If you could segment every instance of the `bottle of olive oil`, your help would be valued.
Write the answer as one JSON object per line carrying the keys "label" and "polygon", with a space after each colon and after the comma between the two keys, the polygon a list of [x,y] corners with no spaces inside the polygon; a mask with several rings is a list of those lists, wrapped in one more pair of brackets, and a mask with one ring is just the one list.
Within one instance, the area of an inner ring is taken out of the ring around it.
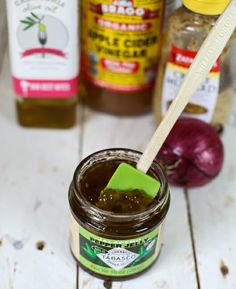
{"label": "bottle of olive oil", "polygon": [[34,127],[65,128],[73,126],[76,119],[76,108],[78,73],[78,7],[77,0],[59,0],[55,1],[41,0],[27,1],[17,0],[15,1],[7,1],[10,53],[13,83],[15,92],[17,96],[16,103],[19,123],[24,126]]}

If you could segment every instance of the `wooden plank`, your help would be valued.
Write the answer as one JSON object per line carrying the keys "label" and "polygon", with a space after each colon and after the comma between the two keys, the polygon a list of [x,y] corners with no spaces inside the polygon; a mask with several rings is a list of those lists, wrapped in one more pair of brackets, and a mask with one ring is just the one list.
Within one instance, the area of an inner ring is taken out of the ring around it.
{"label": "wooden plank", "polygon": [[5,1],[0,1],[0,74],[1,72],[1,68],[4,56],[5,48],[6,50],[7,36],[6,17],[6,8]]}
{"label": "wooden plank", "polygon": [[83,149],[83,157],[84,157],[98,150],[103,149],[115,147],[127,147],[132,149],[136,149],[141,151],[154,131],[154,125],[152,117],[150,115],[141,117],[131,118],[121,118],[93,112],[87,109],[85,112],[84,120]]}
{"label": "wooden plank", "polygon": [[69,250],[69,214],[67,197],[68,187],[78,160],[78,127],[68,130],[23,129],[17,125],[14,114],[14,99],[8,70],[9,64],[6,60],[0,84],[1,89],[0,100],[0,133],[1,137],[0,146],[0,238],[0,289],[74,289],[76,281],[76,266]]}
{"label": "wooden plank", "polygon": [[[172,205],[167,219],[165,228],[162,252],[156,264],[144,275],[130,281],[122,282],[114,282],[111,289],[141,289],[146,288],[151,289],[158,288],[173,289],[178,288],[187,289],[196,288],[196,280],[194,262],[188,224],[186,205],[183,192],[182,190],[171,188],[172,198]],[[136,149],[142,151],[154,131],[155,126],[151,115],[133,118],[118,118],[98,113],[92,113],[87,109],[85,116],[82,155],[84,157],[91,153],[101,149],[113,147],[126,147]],[[102,281],[92,277],[88,274],[80,270],[79,279],[80,289],[92,289],[96,288],[100,289],[105,288]]]}
{"label": "wooden plank", "polygon": [[[78,277],[78,289],[105,289],[104,285],[104,281],[100,279],[96,278],[91,275],[87,273],[83,270],[79,268],[77,269],[79,270]],[[110,287],[109,289],[111,289]]]}
{"label": "wooden plank", "polygon": [[235,228],[236,212],[236,161],[236,153],[235,149],[236,145],[236,126],[229,126],[226,130],[223,139],[225,147],[225,161],[224,168],[219,177],[210,184],[202,188],[189,191],[189,195],[193,225],[195,242],[198,264],[201,286],[203,289],[222,288],[227,289],[236,288],[236,232]]}

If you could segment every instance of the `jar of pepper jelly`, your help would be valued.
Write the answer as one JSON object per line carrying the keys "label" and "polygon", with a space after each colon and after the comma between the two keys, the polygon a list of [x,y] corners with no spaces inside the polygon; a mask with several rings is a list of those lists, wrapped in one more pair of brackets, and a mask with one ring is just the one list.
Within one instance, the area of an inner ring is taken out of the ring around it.
{"label": "jar of pepper jelly", "polygon": [[170,201],[170,197],[167,179],[160,165],[154,161],[148,173],[151,176],[160,182],[160,189],[155,198],[150,200],[139,192],[132,191],[126,192],[115,191],[102,196],[101,199],[101,193],[112,176],[118,165],[123,161],[135,166],[139,159],[141,154],[137,151],[126,149],[108,149],[93,154],[89,156],[80,163],[75,172],[69,191],[69,200],[71,211],[71,250],[76,260],[82,268],[97,277],[114,280],[122,280],[137,276],[146,270],[156,261],[161,249],[161,237],[164,221],[169,208]]}

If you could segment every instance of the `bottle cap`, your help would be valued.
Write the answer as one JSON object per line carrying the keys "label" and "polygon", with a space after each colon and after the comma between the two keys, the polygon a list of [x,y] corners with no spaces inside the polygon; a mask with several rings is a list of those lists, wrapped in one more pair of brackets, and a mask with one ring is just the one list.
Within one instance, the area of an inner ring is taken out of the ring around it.
{"label": "bottle cap", "polygon": [[197,13],[207,15],[220,15],[225,9],[228,4],[229,4],[230,0],[183,0],[183,5],[190,10]]}

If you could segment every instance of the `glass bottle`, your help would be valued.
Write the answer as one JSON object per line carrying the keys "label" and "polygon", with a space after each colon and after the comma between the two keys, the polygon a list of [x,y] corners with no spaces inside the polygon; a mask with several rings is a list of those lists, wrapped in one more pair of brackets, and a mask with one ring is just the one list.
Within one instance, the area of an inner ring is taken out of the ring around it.
{"label": "glass bottle", "polygon": [[77,26],[78,12],[76,0],[51,2],[42,0],[37,0],[32,4],[27,1],[7,1],[10,53],[14,89],[17,96],[16,101],[17,112],[19,123],[24,126],[35,127],[60,128],[65,128],[73,126],[76,120],[77,89],[78,69],[78,35]]}
{"label": "glass bottle", "polygon": [[[209,1],[191,0],[184,0],[183,5],[172,13],[167,24],[167,29],[164,42],[155,92],[154,99],[154,106],[155,120],[159,123],[173,100],[182,82],[184,77],[198,50],[211,29],[215,24],[219,16],[224,10],[230,0],[215,0]],[[201,85],[190,101],[183,112],[182,116],[194,117],[215,125],[224,125],[228,119],[232,105],[233,95],[233,84],[231,58],[230,49],[234,37],[232,37],[219,58],[211,70],[206,79]]]}
{"label": "glass bottle", "polygon": [[160,50],[165,1],[155,0],[146,1],[140,0],[115,0],[101,1],[94,0],[90,1],[82,0],[81,14],[82,30],[81,48],[82,52],[81,59],[81,76],[80,97],[85,99],[86,103],[94,109],[117,115],[137,115],[147,113],[151,108],[151,98],[153,90]]}

